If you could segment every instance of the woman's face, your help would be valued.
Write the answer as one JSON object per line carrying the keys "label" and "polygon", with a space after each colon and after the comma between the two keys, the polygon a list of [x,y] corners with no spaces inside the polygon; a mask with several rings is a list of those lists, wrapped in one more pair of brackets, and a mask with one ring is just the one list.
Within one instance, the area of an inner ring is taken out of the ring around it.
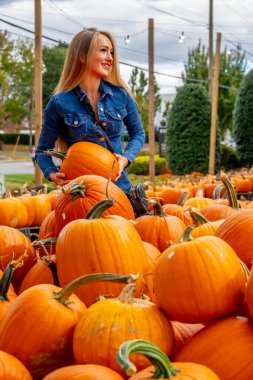
{"label": "woman's face", "polygon": [[113,47],[111,41],[106,36],[102,34],[98,34],[96,43],[95,48],[90,60],[91,66],[90,73],[95,76],[101,79],[102,78],[107,77],[111,68],[113,61]]}

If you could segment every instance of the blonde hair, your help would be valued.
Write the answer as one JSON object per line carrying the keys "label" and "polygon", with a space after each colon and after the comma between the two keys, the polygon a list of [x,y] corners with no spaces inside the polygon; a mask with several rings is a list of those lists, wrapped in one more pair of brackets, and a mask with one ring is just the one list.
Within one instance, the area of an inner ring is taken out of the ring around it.
{"label": "blonde hair", "polygon": [[61,77],[54,91],[55,94],[64,91],[70,91],[80,83],[84,76],[88,74],[90,67],[90,60],[95,49],[98,35],[101,34],[105,35],[110,41],[113,47],[114,57],[112,66],[106,81],[122,87],[130,94],[131,92],[129,88],[122,79],[119,72],[119,65],[116,44],[112,36],[109,32],[97,30],[96,28],[91,28],[89,29],[84,29],[74,36],[67,50]]}

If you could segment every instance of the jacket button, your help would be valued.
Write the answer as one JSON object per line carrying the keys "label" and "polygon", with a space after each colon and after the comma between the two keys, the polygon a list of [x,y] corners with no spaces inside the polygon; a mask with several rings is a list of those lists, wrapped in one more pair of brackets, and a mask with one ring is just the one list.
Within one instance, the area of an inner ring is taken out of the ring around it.
{"label": "jacket button", "polygon": [[102,112],[103,111],[103,107],[100,107],[100,111]]}
{"label": "jacket button", "polygon": [[78,123],[78,121],[76,119],[74,122],[74,125],[77,125]]}
{"label": "jacket button", "polygon": [[100,123],[103,124],[101,125],[105,127],[107,123],[105,122]]}
{"label": "jacket button", "polygon": [[117,117],[120,118],[121,117],[120,114],[117,114]]}

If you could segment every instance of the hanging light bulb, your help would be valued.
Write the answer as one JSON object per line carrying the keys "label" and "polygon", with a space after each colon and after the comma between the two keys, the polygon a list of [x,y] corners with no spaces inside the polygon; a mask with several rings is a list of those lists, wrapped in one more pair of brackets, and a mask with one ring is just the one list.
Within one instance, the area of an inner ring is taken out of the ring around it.
{"label": "hanging light bulb", "polygon": [[128,34],[125,38],[125,44],[129,44],[130,42],[130,37]]}
{"label": "hanging light bulb", "polygon": [[181,43],[183,43],[183,40],[181,36],[178,37],[178,42]]}

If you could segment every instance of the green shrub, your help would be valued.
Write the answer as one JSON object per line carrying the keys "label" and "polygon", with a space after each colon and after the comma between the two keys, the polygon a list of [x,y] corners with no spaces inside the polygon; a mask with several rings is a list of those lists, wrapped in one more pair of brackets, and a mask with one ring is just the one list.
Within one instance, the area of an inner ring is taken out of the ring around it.
{"label": "green shrub", "polygon": [[[144,175],[148,175],[149,173],[149,156],[138,156],[131,165],[127,169],[129,174]],[[165,158],[161,158],[159,155],[155,155],[155,174],[158,175],[166,173],[168,170],[166,163]]]}
{"label": "green shrub", "polygon": [[[166,158],[168,166],[173,174],[177,174],[182,175],[197,171],[204,173],[208,173],[209,163],[210,136],[211,116],[211,105],[209,96],[205,88],[198,84],[185,84],[184,86],[177,89],[177,93],[169,114],[166,135]],[[219,171],[220,163],[220,132],[217,124],[216,154],[215,161],[215,172]]]}
{"label": "green shrub", "polygon": [[[29,145],[29,134],[9,133],[4,133],[0,135],[0,139],[2,140],[4,144],[8,144],[12,145],[16,144],[18,137],[19,136],[20,136],[19,140],[19,144],[24,145]],[[34,135],[33,137],[33,146],[34,144]]]}
{"label": "green shrub", "polygon": [[251,70],[245,77],[241,83],[236,100],[234,114],[234,134],[240,161],[242,166],[252,167],[253,161],[253,108],[253,70]]}

